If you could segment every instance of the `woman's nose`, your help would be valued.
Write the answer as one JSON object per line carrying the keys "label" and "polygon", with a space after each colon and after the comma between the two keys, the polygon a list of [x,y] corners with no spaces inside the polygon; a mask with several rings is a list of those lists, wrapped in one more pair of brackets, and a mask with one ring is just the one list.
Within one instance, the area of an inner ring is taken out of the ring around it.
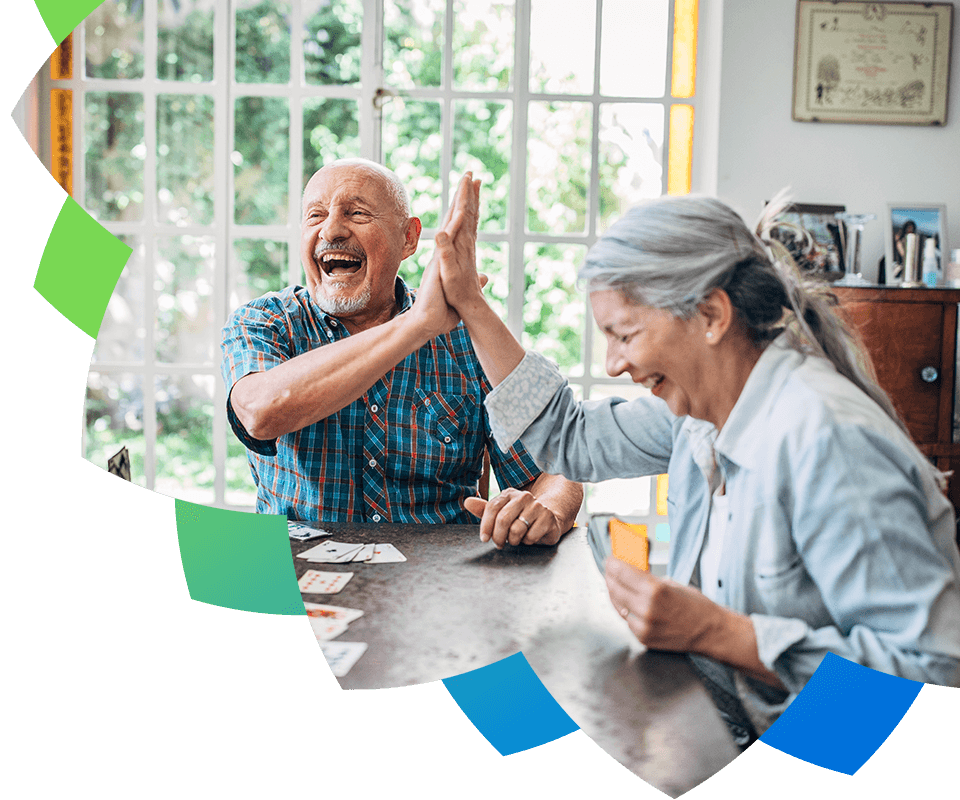
{"label": "woman's nose", "polygon": [[608,344],[605,366],[607,373],[612,377],[616,377],[622,374],[626,370],[627,366],[626,362],[618,348],[615,344]]}

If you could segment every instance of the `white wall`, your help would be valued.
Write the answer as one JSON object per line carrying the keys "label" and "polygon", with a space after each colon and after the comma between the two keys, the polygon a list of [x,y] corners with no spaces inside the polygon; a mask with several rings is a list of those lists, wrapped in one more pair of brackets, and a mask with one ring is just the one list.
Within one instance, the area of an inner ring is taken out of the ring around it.
{"label": "white wall", "polygon": [[844,204],[849,212],[877,214],[877,219],[867,224],[864,236],[864,276],[875,280],[877,260],[883,253],[883,221],[889,202],[945,203],[948,228],[946,236],[949,248],[960,248],[960,45],[957,40],[960,27],[960,0],[954,0],[954,29],[946,126],[941,127],[794,122],[791,116],[796,0],[723,0],[723,15],[716,193],[752,222],[761,210],[763,202],[784,186],[790,186],[797,202]]}

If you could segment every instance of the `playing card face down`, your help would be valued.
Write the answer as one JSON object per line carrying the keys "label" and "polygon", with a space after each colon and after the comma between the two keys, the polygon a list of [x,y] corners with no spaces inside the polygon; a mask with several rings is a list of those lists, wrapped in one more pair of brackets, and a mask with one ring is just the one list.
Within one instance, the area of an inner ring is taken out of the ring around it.
{"label": "playing card face down", "polygon": [[608,527],[610,535],[612,554],[617,558],[642,571],[650,571],[649,557],[650,546],[647,534],[647,525],[628,523],[614,517],[609,520]]}

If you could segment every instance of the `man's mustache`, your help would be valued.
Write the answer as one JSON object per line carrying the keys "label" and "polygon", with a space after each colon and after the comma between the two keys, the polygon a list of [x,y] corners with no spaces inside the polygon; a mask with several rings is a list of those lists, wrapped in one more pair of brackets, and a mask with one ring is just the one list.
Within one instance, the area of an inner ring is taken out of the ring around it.
{"label": "man's mustache", "polygon": [[355,255],[361,260],[365,259],[365,252],[358,245],[350,244],[337,244],[325,242],[320,242],[315,249],[314,258],[319,262],[323,254],[328,251],[333,251]]}

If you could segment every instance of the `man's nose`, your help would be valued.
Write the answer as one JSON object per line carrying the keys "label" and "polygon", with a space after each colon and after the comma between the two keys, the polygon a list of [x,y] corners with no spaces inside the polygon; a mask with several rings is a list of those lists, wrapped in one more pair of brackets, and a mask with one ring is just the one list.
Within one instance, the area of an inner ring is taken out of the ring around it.
{"label": "man's nose", "polygon": [[330,213],[324,221],[320,229],[320,236],[324,241],[331,242],[341,241],[349,236],[349,231],[344,223],[343,217],[339,214]]}

